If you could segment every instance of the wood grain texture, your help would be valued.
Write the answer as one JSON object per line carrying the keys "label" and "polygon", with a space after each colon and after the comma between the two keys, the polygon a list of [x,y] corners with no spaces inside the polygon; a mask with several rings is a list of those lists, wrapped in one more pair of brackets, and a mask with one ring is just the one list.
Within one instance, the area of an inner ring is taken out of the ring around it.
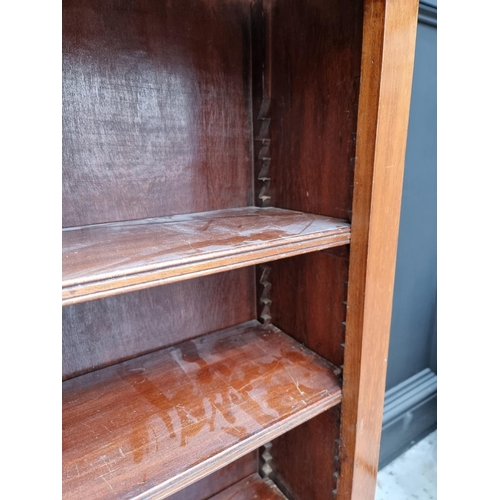
{"label": "wood grain texture", "polygon": [[353,176],[362,33],[362,1],[344,0],[274,0],[268,8],[271,28],[271,61],[265,68],[271,68],[270,83],[272,106],[270,129],[270,194],[273,206],[347,219],[350,217]]}
{"label": "wood grain texture", "polygon": [[[363,1],[339,0],[265,1],[262,9],[266,30],[266,42],[271,45],[270,56],[262,50],[262,94],[271,99],[270,118],[270,185],[269,192],[272,206],[350,219],[352,207],[352,195],[362,39]],[[273,262],[269,278],[271,322],[308,347],[338,366],[343,365],[347,290],[346,286],[349,256],[343,246],[335,253],[318,252]],[[274,441],[271,449],[275,480],[293,500],[331,499],[337,484],[335,473],[338,469],[336,439],[339,435],[339,418],[330,414],[316,418],[318,428],[313,427],[312,421]]]}
{"label": "wood grain texture", "polygon": [[[295,339],[337,366],[341,366],[344,362],[345,318],[346,312],[348,265],[349,252],[347,247],[338,247],[328,250],[294,257],[271,263],[270,281],[271,285],[271,299],[270,316],[273,323]],[[273,479],[290,498],[296,500],[321,500],[332,497],[330,493],[337,488],[336,473],[338,469],[338,447],[335,440],[339,438],[340,422],[338,411],[325,413],[274,440],[271,447]]]}
{"label": "wood grain texture", "polygon": [[272,208],[243,208],[122,223],[88,226],[63,231],[63,304],[69,304],[223,271],[348,243],[350,239],[350,226],[346,222],[331,218]]}
{"label": "wood grain texture", "polygon": [[210,500],[286,500],[286,498],[276,486],[272,482],[263,480],[258,474],[253,474],[215,496]]}
{"label": "wood grain texture", "polygon": [[212,332],[245,322],[255,318],[255,302],[254,269],[250,267],[135,292],[69,306],[62,309],[63,379],[72,377]]}
{"label": "wood grain texture", "polygon": [[[400,200],[417,16],[417,0],[182,0],[127,2],[120,0],[63,0],[63,196],[64,256],[63,367],[66,378],[108,366],[63,382],[63,489],[65,498],[183,499],[268,498],[264,483],[252,476],[238,486],[233,483],[255,471],[255,449],[271,440],[273,476],[293,500],[322,500],[337,495],[338,500],[368,500],[374,496],[378,458]],[[330,362],[342,363],[344,284],[350,259],[342,424],[339,420],[340,383]],[[254,321],[212,333],[256,316],[256,307],[266,322],[274,321],[291,336]],[[308,214],[350,219],[352,210],[353,232],[350,256],[342,246],[350,241],[350,225]],[[250,265],[274,261],[269,271],[256,273]],[[219,214],[177,215],[225,209]],[[256,209],[252,205],[274,205],[275,209]],[[294,215],[277,209],[300,210]],[[340,453],[336,442],[340,427]]]}
{"label": "wood grain texture", "polygon": [[271,285],[271,313],[272,323],[295,339],[337,366],[342,365],[344,359],[342,345],[345,339],[345,323],[347,291],[346,286],[348,275],[348,252],[346,247],[333,248],[331,254],[324,251],[294,257],[270,263],[272,270],[269,278]]}
{"label": "wood grain texture", "polygon": [[63,227],[239,207],[253,204],[252,175],[250,40],[250,8],[247,1],[233,0],[146,0],[139,2],[115,0],[64,0],[62,14],[63,65],[62,80],[63,134]]}
{"label": "wood grain texture", "polygon": [[336,452],[338,448],[336,442],[339,436],[339,408],[335,407],[321,414],[279,437],[273,440],[269,452],[272,457],[271,464],[273,471],[271,476],[273,480],[290,500],[325,500],[334,498],[333,492],[336,486],[336,479],[337,461]]}
{"label": "wood grain texture", "polygon": [[63,385],[63,497],[69,499],[94,496],[103,499],[112,498],[159,499],[172,494],[265,443],[339,403],[341,391],[332,365],[302,346],[273,326],[264,327],[256,320],[66,381]]}
{"label": "wood grain texture", "polygon": [[270,7],[270,2],[266,0],[253,0],[251,4],[251,29],[252,51],[252,102],[253,124],[254,182],[254,195],[255,205],[264,207],[273,206],[269,190],[272,180],[270,176],[270,164],[272,160],[270,146],[270,126],[273,122],[270,86],[271,78],[271,36],[272,32],[269,13]]}
{"label": "wood grain texture", "polygon": [[257,472],[258,460],[258,450],[254,450],[246,455],[185,488],[169,497],[169,500],[206,500],[227,489],[234,484],[247,478]]}
{"label": "wood grain texture", "polygon": [[418,1],[414,0],[401,1],[391,0],[365,0],[361,85],[359,108],[354,197],[350,261],[344,373],[344,398],[342,408],[340,471],[338,500],[366,500],[374,498],[378,463],[388,349],[400,208],[416,34]]}

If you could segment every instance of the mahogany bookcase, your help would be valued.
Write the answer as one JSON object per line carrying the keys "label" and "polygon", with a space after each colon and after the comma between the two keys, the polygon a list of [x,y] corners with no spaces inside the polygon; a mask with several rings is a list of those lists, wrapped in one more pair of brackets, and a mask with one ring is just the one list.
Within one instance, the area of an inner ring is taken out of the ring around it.
{"label": "mahogany bookcase", "polygon": [[63,499],[217,499],[364,500],[373,498],[377,473],[402,180],[412,76],[418,4],[415,0],[63,0],[63,286]]}

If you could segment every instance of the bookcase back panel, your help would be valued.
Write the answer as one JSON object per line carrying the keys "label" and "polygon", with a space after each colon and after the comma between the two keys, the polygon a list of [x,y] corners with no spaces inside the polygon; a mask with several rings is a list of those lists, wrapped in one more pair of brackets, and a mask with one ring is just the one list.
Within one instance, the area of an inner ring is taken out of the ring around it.
{"label": "bookcase back panel", "polygon": [[250,50],[250,7],[248,1],[232,0],[147,0],[136,2],[113,0],[63,0],[63,227],[222,209],[253,204],[251,143]]}
{"label": "bookcase back panel", "polygon": [[270,125],[270,193],[272,206],[349,219],[351,208],[361,51],[363,2],[348,0],[273,1],[269,7],[267,41],[271,48],[264,65],[264,78],[271,94]]}
{"label": "bookcase back panel", "polygon": [[249,267],[195,279],[69,306],[63,308],[63,380],[68,378],[131,358],[205,334],[251,320],[255,318],[255,276],[253,267]]}

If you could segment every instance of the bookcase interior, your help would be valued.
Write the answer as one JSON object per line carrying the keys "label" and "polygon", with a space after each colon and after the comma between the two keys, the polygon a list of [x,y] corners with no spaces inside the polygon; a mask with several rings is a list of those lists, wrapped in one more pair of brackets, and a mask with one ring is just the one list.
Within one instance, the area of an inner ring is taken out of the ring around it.
{"label": "bookcase interior", "polygon": [[[63,279],[67,284],[63,321],[63,497],[80,499],[83,491],[95,493],[100,498],[166,498],[194,500],[233,498],[257,498],[322,499],[336,488],[341,395],[355,148],[361,55],[363,2],[343,0],[143,0],[64,0],[63,5],[63,241]],[[212,413],[224,417],[231,439],[217,447],[185,452],[192,438],[207,442],[219,424],[210,421]],[[183,391],[188,380],[196,384],[188,411],[168,407],[169,390]],[[218,220],[227,221],[237,213],[250,214],[256,220],[252,237],[248,218],[226,229],[225,251],[218,254],[223,237]],[[237,354],[247,368],[225,397],[222,389],[237,371]],[[275,393],[276,407],[268,407],[274,370],[283,387]],[[182,420],[191,419],[196,432],[180,437]],[[145,431],[139,435],[130,412],[138,411]],[[316,220],[325,221],[326,229],[311,232]],[[115,234],[133,229],[122,241]],[[214,391],[208,411],[206,391]],[[167,433],[168,446],[161,445],[161,434]],[[272,344],[267,353],[262,338]]]}

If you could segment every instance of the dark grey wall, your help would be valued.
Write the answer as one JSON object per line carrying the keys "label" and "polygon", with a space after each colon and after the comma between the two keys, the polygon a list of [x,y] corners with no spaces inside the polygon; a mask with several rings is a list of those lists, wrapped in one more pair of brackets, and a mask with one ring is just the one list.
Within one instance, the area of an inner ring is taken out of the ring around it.
{"label": "dark grey wall", "polygon": [[436,165],[436,27],[419,22],[417,34],[417,40],[405,169],[397,260],[387,378],[387,390],[392,388],[430,365],[435,343],[434,328],[436,317],[436,204],[437,196]]}
{"label": "dark grey wall", "polygon": [[436,305],[436,190],[436,146],[437,142],[436,125],[436,47],[437,17],[436,0],[429,0],[420,3],[414,73],[406,158],[393,306],[385,404],[379,467],[383,467],[435,428],[437,424]]}

